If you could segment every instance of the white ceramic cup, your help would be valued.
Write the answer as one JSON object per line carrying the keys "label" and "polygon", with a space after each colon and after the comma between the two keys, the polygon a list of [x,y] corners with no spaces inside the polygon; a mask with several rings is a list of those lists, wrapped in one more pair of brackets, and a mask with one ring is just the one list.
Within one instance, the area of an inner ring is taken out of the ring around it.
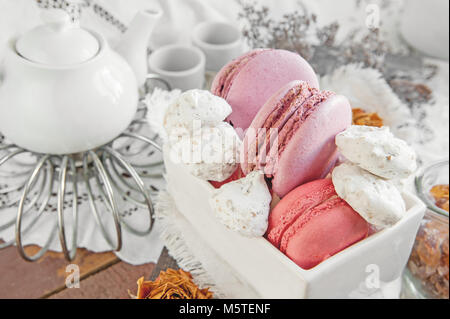
{"label": "white ceramic cup", "polygon": [[449,0],[430,0],[426,1],[420,0],[409,0],[405,2],[405,8],[401,23],[401,32],[405,40],[413,47],[427,55],[445,60],[449,59]]}
{"label": "white ceramic cup", "polygon": [[160,48],[153,52],[149,58],[149,68],[151,73],[160,77],[169,83],[172,89],[179,89],[183,91],[194,89],[201,89],[204,87],[205,79],[205,56],[203,52],[197,48],[188,46],[178,45],[169,45]]}
{"label": "white ceramic cup", "polygon": [[192,39],[193,44],[204,52],[206,57],[206,70],[216,72],[218,71],[229,62],[239,56],[243,53],[243,45],[242,36],[240,30],[232,24],[221,22],[206,21],[196,26],[193,32]]}

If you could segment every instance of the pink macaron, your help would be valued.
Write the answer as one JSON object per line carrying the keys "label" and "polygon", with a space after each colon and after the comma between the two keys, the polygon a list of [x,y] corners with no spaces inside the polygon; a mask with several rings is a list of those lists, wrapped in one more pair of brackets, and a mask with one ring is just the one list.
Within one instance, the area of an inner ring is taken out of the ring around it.
{"label": "pink macaron", "polygon": [[284,86],[268,100],[258,113],[251,124],[245,136],[241,152],[241,165],[243,172],[247,174],[254,170],[261,170],[271,179],[273,190],[278,196],[283,197],[296,187],[308,182],[326,177],[338,158],[337,148],[335,142],[335,136],[351,126],[352,116],[352,110],[348,100],[344,97],[328,91],[321,91],[302,81],[293,81]]}
{"label": "pink macaron", "polygon": [[343,200],[336,195],[331,179],[323,179],[302,185],[291,192],[278,203],[269,216],[269,226],[266,238],[276,247],[302,268],[306,270],[310,269],[332,256],[346,248],[367,237],[369,233],[369,224]]}
{"label": "pink macaron", "polygon": [[222,69],[215,78],[211,89],[212,93],[225,99],[232,107],[233,111],[227,120],[237,129],[242,129],[242,133],[249,127],[255,116],[268,99],[284,85],[294,80],[302,80],[307,82],[311,87],[318,88],[319,84],[316,74],[308,62],[299,55],[290,51],[269,49],[259,49],[250,52],[231,62]]}

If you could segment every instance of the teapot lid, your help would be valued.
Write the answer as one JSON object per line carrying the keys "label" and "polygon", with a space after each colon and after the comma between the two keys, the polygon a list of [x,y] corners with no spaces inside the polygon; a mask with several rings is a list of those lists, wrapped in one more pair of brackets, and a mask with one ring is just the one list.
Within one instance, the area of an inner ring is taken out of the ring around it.
{"label": "teapot lid", "polygon": [[43,13],[43,19],[46,23],[31,30],[20,37],[16,44],[16,51],[23,57],[33,62],[57,66],[63,66],[72,65],[84,62],[96,56],[99,51],[100,47],[99,41],[93,34],[86,30],[81,28],[76,24],[72,22],[68,13],[62,10],[53,9]]}

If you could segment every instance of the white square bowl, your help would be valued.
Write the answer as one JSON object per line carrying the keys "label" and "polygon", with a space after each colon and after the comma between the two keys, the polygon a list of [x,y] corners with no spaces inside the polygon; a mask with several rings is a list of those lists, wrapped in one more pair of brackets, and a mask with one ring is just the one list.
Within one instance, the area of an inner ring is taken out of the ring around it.
{"label": "white square bowl", "polygon": [[169,149],[165,148],[164,155],[168,191],[174,199],[178,209],[190,223],[205,242],[233,269],[240,279],[249,285],[264,299],[343,298],[350,298],[360,291],[372,271],[376,270],[380,282],[388,283],[399,281],[412,249],[419,226],[425,211],[425,205],[416,197],[407,193],[403,194],[407,207],[406,217],[392,227],[377,233],[329,258],[311,270],[303,270],[264,238],[247,238],[229,230],[216,219],[209,202],[214,189],[210,184],[191,175],[182,164],[175,164],[170,160]]}

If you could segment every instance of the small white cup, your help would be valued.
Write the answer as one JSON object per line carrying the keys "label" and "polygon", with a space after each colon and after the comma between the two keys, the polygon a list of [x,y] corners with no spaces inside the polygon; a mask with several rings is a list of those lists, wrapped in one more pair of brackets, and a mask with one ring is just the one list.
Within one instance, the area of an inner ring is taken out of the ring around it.
{"label": "small white cup", "polygon": [[176,45],[169,45],[160,48],[153,52],[149,58],[149,68],[151,72],[160,77],[169,83],[172,89],[180,89],[183,91],[194,89],[201,89],[204,87],[205,79],[205,56],[203,52],[197,48],[188,46]]}
{"label": "small white cup", "polygon": [[206,69],[209,71],[217,72],[230,61],[240,56],[243,52],[243,47],[242,34],[238,28],[231,24],[220,22],[207,21],[196,26],[193,32],[192,39],[193,44],[199,48],[205,53],[206,59]]}
{"label": "small white cup", "polygon": [[405,6],[400,28],[401,33],[406,41],[414,48],[430,56],[444,60],[449,60],[449,0],[430,0],[426,1],[420,0],[410,0],[405,2]]}

